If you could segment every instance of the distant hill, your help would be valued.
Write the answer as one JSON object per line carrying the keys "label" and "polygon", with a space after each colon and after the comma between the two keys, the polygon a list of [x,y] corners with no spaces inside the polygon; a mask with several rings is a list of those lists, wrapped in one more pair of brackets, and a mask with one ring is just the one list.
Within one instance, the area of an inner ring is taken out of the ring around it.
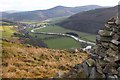
{"label": "distant hill", "polygon": [[53,8],[45,10],[40,10],[30,11],[20,12],[14,13],[10,13],[4,16],[4,12],[3,14],[3,18],[11,19],[17,21],[15,20],[20,21],[34,21],[43,20],[51,18],[61,17],[66,16],[70,16],[79,12],[91,10],[92,9],[101,8],[101,6],[95,5],[90,5],[86,6],[74,7],[67,7],[61,6],[57,6]]}
{"label": "distant hill", "polygon": [[56,23],[59,25],[65,28],[72,29],[79,31],[88,33],[97,34],[97,31],[101,28],[102,28],[103,25],[104,27],[104,23],[110,18],[116,15],[117,13],[117,6],[109,8],[104,8],[92,10],[83,12],[81,12],[70,17],[63,21],[59,23]]}
{"label": "distant hill", "polygon": [[2,18],[8,15],[8,13],[4,12],[0,12],[0,18]]}

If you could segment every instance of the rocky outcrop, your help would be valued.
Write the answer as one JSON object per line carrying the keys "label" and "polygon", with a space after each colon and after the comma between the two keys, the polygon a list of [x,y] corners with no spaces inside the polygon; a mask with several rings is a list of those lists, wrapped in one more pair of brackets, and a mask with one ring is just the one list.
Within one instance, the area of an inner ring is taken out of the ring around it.
{"label": "rocky outcrop", "polygon": [[96,43],[97,47],[93,50],[90,53],[89,59],[88,59],[81,64],[77,64],[72,68],[74,69],[71,69],[69,73],[63,76],[63,77],[74,78],[102,78],[106,80],[108,80],[112,78],[112,79],[116,80],[120,80],[120,24],[116,23],[116,22],[118,19],[113,18],[111,19],[106,23],[104,28],[100,30],[99,30],[98,34],[99,34],[96,39]]}

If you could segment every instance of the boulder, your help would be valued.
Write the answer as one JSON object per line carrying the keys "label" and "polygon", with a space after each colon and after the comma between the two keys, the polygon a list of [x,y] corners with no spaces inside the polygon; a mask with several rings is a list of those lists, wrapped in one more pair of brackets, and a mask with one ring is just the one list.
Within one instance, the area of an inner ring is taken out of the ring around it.
{"label": "boulder", "polygon": [[114,40],[114,38],[111,42],[116,45],[120,45],[120,41]]}
{"label": "boulder", "polygon": [[103,42],[109,42],[107,43],[111,42],[112,38],[113,37],[106,37],[102,36],[101,38],[100,36],[100,41]]}
{"label": "boulder", "polygon": [[114,33],[115,32],[104,30],[99,30],[98,34],[101,36],[112,36]]}
{"label": "boulder", "polygon": [[115,34],[114,36],[113,34],[113,39],[116,40],[120,41],[120,35],[119,37],[120,34]]}
{"label": "boulder", "polygon": [[112,32],[116,33],[120,31],[119,30],[117,27],[113,27],[112,30]]}
{"label": "boulder", "polygon": [[96,63],[97,72],[101,74],[103,74],[103,70],[101,66],[99,65],[101,64]]}
{"label": "boulder", "polygon": [[119,50],[119,47],[116,45],[112,43],[111,42],[109,47],[113,49],[115,51]]}
{"label": "boulder", "polygon": [[91,59],[86,60],[87,65],[90,67],[94,66],[95,64],[95,60],[94,60],[90,58]]}
{"label": "boulder", "polygon": [[96,68],[94,66],[91,70],[89,78],[96,78]]}
{"label": "boulder", "polygon": [[108,24],[113,25],[115,25],[115,22],[109,21]]}
{"label": "boulder", "polygon": [[106,54],[111,57],[115,57],[117,53],[117,52],[110,48],[106,51]]}
{"label": "boulder", "polygon": [[120,76],[120,66],[117,70],[118,72],[118,76]]}
{"label": "boulder", "polygon": [[96,54],[102,57],[108,56],[105,54],[106,49],[103,47],[98,47],[97,49],[97,53]]}
{"label": "boulder", "polygon": [[105,24],[105,28],[106,30],[110,30],[111,32],[111,28],[112,26],[108,24]]}
{"label": "boulder", "polygon": [[77,74],[77,78],[88,78],[85,72],[83,71],[81,71],[81,72]]}
{"label": "boulder", "polygon": [[62,78],[65,74],[65,72],[58,72],[56,75],[57,78]]}
{"label": "boulder", "polygon": [[109,43],[107,42],[101,42],[101,45],[104,47],[109,47]]}
{"label": "boulder", "polygon": [[113,57],[105,57],[104,60],[108,62],[115,62],[119,60],[119,57],[117,56]]}
{"label": "boulder", "polygon": [[89,76],[89,72],[90,73],[88,69],[89,69],[89,66],[85,63],[83,63],[83,69],[86,74],[86,76]]}
{"label": "boulder", "polygon": [[107,62],[102,59],[100,60],[98,60],[99,65],[103,68],[109,63]]}
{"label": "boulder", "polygon": [[107,64],[103,70],[104,73],[110,74],[115,75],[113,74],[118,74],[118,72],[115,67],[117,65],[115,64]]}
{"label": "boulder", "polygon": [[119,80],[115,78],[117,77],[113,75],[112,75],[108,75],[107,80]]}

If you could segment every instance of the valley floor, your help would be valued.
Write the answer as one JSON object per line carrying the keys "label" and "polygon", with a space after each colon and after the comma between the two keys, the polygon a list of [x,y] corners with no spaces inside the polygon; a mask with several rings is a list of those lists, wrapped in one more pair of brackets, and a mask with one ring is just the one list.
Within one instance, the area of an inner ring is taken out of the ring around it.
{"label": "valley floor", "polygon": [[[85,47],[81,45],[94,44],[95,40],[95,35],[93,35],[89,34],[76,31],[67,29],[65,29],[61,27],[54,25],[50,25],[48,22],[47,25],[42,25],[42,27],[32,28],[26,28],[27,31],[29,31],[29,34],[34,37],[39,38],[49,47],[47,48],[59,49],[63,49],[74,48],[78,48]],[[73,32],[79,35],[80,36],[76,37],[69,35],[65,34],[68,32]],[[65,36],[62,35],[67,35]]]}

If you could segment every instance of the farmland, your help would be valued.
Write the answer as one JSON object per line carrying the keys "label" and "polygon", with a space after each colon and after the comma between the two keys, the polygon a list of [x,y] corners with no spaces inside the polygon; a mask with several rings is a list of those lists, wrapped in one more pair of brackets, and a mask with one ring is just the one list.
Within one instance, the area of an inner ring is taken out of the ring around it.
{"label": "farmland", "polygon": [[95,42],[95,35],[85,33],[72,30],[67,29],[54,25],[53,26],[51,25],[47,27],[42,29],[36,30],[36,32],[47,32],[60,33],[73,32],[77,33],[79,36],[79,38],[89,40]]}
{"label": "farmland", "polygon": [[0,30],[2,30],[2,37],[5,38],[10,38],[11,36],[15,31],[14,29],[13,31],[13,26],[0,26],[1,29]]}
{"label": "farmland", "polygon": [[62,37],[53,39],[45,40],[44,41],[48,46],[49,47],[55,49],[59,49],[57,48],[62,49],[75,47],[79,48],[80,47],[80,43],[77,42],[73,39],[66,37]]}
{"label": "farmland", "polygon": [[[37,34],[30,33],[30,35],[38,38],[42,39],[45,44],[47,44],[48,48],[61,49],[62,49],[74,48],[72,47],[77,48],[83,47],[80,45],[82,44],[78,42],[71,38],[67,37],[62,37],[55,35],[51,35],[41,34]],[[87,41],[95,42],[95,35],[93,35],[89,34],[76,31],[63,28],[59,26],[53,25],[52,23],[52,25],[48,23],[46,28],[40,29],[35,30],[36,33],[39,32],[44,32],[48,33],[46,32],[56,33],[60,33],[73,32],[77,34],[78,34],[79,38]],[[27,28],[27,31],[31,32],[29,31],[32,30],[32,28]]]}
{"label": "farmland", "polygon": [[[26,35],[26,37],[31,36],[29,40],[25,41],[26,44],[28,44],[41,47],[44,47],[39,45],[44,45],[46,47],[54,49],[63,49],[76,48],[80,48],[85,47],[82,45],[87,45],[80,42],[76,41],[73,39],[72,38],[63,36],[55,35],[39,34],[35,34],[40,32],[53,33],[59,33],[63,34],[67,33],[72,32],[77,34],[79,38],[86,41],[95,42],[95,35],[93,35],[85,33],[72,30],[66,29],[56,25],[53,23],[45,21],[40,21],[42,22],[36,22],[35,24],[43,26],[45,25],[47,27],[40,29],[38,29],[34,31],[36,33],[32,33],[31,30],[35,28],[31,27],[26,28],[26,31],[30,32],[28,33],[30,34]],[[1,30],[3,34],[3,38],[11,38],[12,35],[15,31],[12,26],[3,26],[5,27],[1,27]]]}

